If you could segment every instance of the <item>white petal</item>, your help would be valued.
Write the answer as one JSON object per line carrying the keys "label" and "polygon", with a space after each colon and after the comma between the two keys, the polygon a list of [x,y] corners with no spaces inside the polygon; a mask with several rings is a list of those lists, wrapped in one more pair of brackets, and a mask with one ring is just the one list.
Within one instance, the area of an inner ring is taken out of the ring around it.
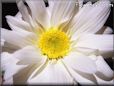
{"label": "white petal", "polygon": [[98,85],[114,85],[114,80],[108,81],[103,80],[96,76],[95,76],[97,80]]}
{"label": "white petal", "polygon": [[49,27],[49,22],[50,24],[49,20],[49,16],[47,11],[46,8],[45,4],[43,0],[26,0],[27,3],[30,8],[30,11],[31,9],[33,19],[35,20],[44,27],[46,28]]}
{"label": "white petal", "polygon": [[2,52],[7,52],[12,53],[21,48],[17,46],[12,45],[14,44],[7,43],[5,40],[4,46],[2,48]]}
{"label": "white petal", "polygon": [[71,50],[75,52],[80,52],[84,54],[85,55],[91,55],[92,54],[99,55],[99,53],[97,49],[93,49],[84,47],[75,47]]}
{"label": "white petal", "polygon": [[[29,80],[28,78],[28,83],[31,84],[47,84],[45,83],[50,84],[66,84],[71,83],[69,84],[73,83],[72,79],[68,73],[63,65],[60,61],[56,62],[51,61],[49,62],[48,62],[47,66],[38,74],[37,74],[33,77],[34,74],[30,76]],[[39,70],[37,69],[36,68],[37,71],[36,72]]]}
{"label": "white petal", "polygon": [[74,12],[78,10],[78,6],[76,7],[74,0],[67,0],[63,1],[59,0],[58,1],[54,0],[49,0],[51,4],[51,1],[53,5],[52,9],[51,18],[51,24],[52,26],[56,26],[60,24],[60,23],[64,21],[64,19],[69,19],[76,13]]}
{"label": "white petal", "polygon": [[109,34],[113,33],[113,32],[112,28],[107,26],[103,26],[96,34]]}
{"label": "white petal", "polygon": [[17,0],[19,1],[16,0],[17,4],[17,6],[19,10],[22,15],[22,17],[25,21],[30,22],[30,15],[27,8],[22,0]]}
{"label": "white petal", "polygon": [[21,16],[21,20],[23,20],[31,25],[31,27],[27,29],[26,27],[26,29],[30,31],[34,31],[32,30],[37,29],[41,27],[37,24],[38,23],[34,21],[31,16],[31,12],[30,11],[28,7],[27,9],[27,7],[22,0],[18,0],[17,3],[18,8],[20,12],[15,16],[15,17],[20,19],[20,14]]}
{"label": "white petal", "polygon": [[2,29],[1,31],[1,35],[3,39],[7,42],[16,46],[23,47],[26,45],[30,45],[31,44],[31,40],[36,40],[37,37],[32,33],[28,32],[27,32],[24,34],[14,31],[6,30],[7,29]]}
{"label": "white petal", "polygon": [[15,74],[20,70],[26,67],[25,65],[16,65],[16,64],[19,60],[13,57],[12,58],[12,54],[9,54],[4,52],[4,53],[1,54],[1,60],[2,70],[4,70],[5,71],[4,76],[5,81],[6,80],[12,77],[13,77],[14,73]]}
{"label": "white petal", "polygon": [[75,70],[76,70],[87,73],[92,73],[96,72],[96,67],[95,62],[86,56],[79,53],[73,52],[72,51],[69,55],[69,56],[64,57],[63,62],[64,60],[65,65],[66,64]]}
{"label": "white petal", "polygon": [[[79,29],[79,27],[81,27],[83,23],[84,24],[85,20],[87,20],[85,19],[85,15],[87,15],[88,12],[88,10],[91,10],[92,9],[92,3],[91,2],[89,2],[83,6],[83,8],[80,9],[79,12],[74,17],[71,22],[70,22],[69,27],[70,28],[70,33],[71,35],[75,33],[75,31],[77,31]],[[75,36],[73,35],[75,39]],[[84,16],[84,18],[82,16]],[[83,21],[80,21],[83,20]],[[85,14],[86,13],[86,14]],[[73,37],[72,38],[73,38]]]}
{"label": "white petal", "polygon": [[[25,31],[23,30],[32,31],[32,27],[28,24],[30,23],[27,23],[27,22],[16,17],[10,16],[6,16],[7,21],[12,30],[19,31],[21,30]],[[21,32],[22,32],[23,31],[21,31]]]}
{"label": "white petal", "polygon": [[[35,69],[41,65],[40,63],[39,65],[39,61],[37,64],[33,64],[29,65],[25,68],[21,70],[13,76],[14,80],[14,84],[27,84],[27,80],[30,75],[32,74]],[[44,59],[44,61],[45,61],[45,60]],[[42,63],[43,65],[43,62]]]}
{"label": "white petal", "polygon": [[106,21],[109,15],[110,11],[110,2],[109,0],[103,1],[105,0],[101,0],[92,5],[91,2],[89,2],[85,5],[82,7],[82,8],[74,18],[71,23],[70,29],[71,27],[72,31],[71,29],[71,34],[75,33],[74,36],[74,37],[79,34],[86,33],[95,33],[101,29]]}
{"label": "white petal", "polygon": [[14,16],[17,18],[22,19],[22,16],[20,12],[19,12]]}
{"label": "white petal", "polygon": [[105,35],[107,34],[103,35],[99,35],[89,34],[85,34],[87,35],[82,35],[75,46],[78,47],[82,47],[94,49],[98,49],[100,52],[99,53],[105,57],[109,57],[113,55],[113,35]]}
{"label": "white petal", "polygon": [[11,54],[4,52],[1,54],[1,67],[4,71],[5,66],[12,63],[12,61],[15,65],[18,61],[18,59],[14,58],[10,58],[13,56]]}
{"label": "white petal", "polygon": [[13,77],[11,77],[9,78],[4,81],[3,80],[3,85],[12,85],[13,83]]}
{"label": "white petal", "polygon": [[75,80],[76,81],[81,85],[87,85],[85,84],[91,85],[95,85],[97,83],[95,78],[92,74],[82,73],[84,72],[75,71],[70,68],[69,69],[69,70]]}
{"label": "white petal", "polygon": [[18,59],[19,59],[21,64],[29,64],[38,63],[39,61],[39,63],[44,59],[46,58],[42,56],[40,51],[36,48],[31,46],[26,46],[28,47],[25,47],[19,50],[14,53],[13,52],[13,57],[14,57]]}
{"label": "white petal", "polygon": [[106,27],[106,28],[103,33],[104,34],[111,34],[113,31],[111,27]]}
{"label": "white petal", "polygon": [[99,78],[100,78],[104,80],[107,80],[108,81],[113,79],[114,77],[114,72],[113,71],[104,60],[101,56],[99,56],[96,62],[97,68],[98,73],[97,71],[96,74]]}

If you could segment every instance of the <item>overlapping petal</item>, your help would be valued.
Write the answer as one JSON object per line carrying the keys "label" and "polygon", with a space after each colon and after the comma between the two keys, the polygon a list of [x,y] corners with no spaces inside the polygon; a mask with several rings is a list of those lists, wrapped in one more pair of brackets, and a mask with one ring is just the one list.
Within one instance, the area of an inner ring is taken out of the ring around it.
{"label": "overlapping petal", "polygon": [[92,4],[93,3],[89,2],[82,7],[78,13],[73,19],[70,26],[71,30],[71,34],[73,34],[75,36],[79,34],[86,33],[95,33],[101,29],[106,21],[109,15],[110,11],[110,1],[108,0],[103,1],[105,0],[103,0],[101,0],[97,2],[92,5]]}
{"label": "overlapping petal", "polygon": [[3,39],[9,43],[19,47],[24,47],[26,45],[30,45],[31,44],[31,40],[36,40],[37,38],[37,36],[31,32],[24,32],[24,34],[16,31],[12,31],[4,29],[1,29],[1,35]]}
{"label": "overlapping petal", "polygon": [[10,83],[11,85],[13,76],[14,75],[20,70],[26,67],[26,65],[16,65],[16,64],[19,60],[12,56],[13,55],[5,52],[1,54],[1,61],[2,59],[1,63],[2,61],[1,66],[3,71],[5,71],[4,76],[4,80],[8,80],[4,82],[7,84]]}
{"label": "overlapping petal", "polygon": [[78,6],[76,6],[75,1],[76,0],[62,0],[64,1],[60,0],[56,1],[57,0],[49,0],[50,5],[49,3],[49,5],[53,7],[51,7],[52,9],[51,13],[52,11],[51,16],[51,24],[52,26],[56,26],[66,21],[71,19],[73,16],[78,10]]}
{"label": "overlapping petal", "polygon": [[86,35],[84,35],[80,36],[80,37],[76,45],[74,46],[79,47],[83,47],[87,48],[96,49],[100,52],[98,53],[104,56],[104,57],[108,57],[113,56],[113,35],[106,35],[108,34],[102,35],[88,34]]}
{"label": "overlapping petal", "polygon": [[69,67],[70,74],[71,72],[73,79],[74,77],[75,82],[80,83],[80,85],[89,85],[87,84],[92,85],[98,84],[97,83],[96,79],[93,74],[84,73],[76,70],[74,70],[70,68]]}
{"label": "overlapping petal", "polygon": [[31,16],[29,11],[27,7],[24,3],[23,0],[16,0],[17,6],[22,16],[23,20],[27,21],[28,23],[32,22],[30,20]]}
{"label": "overlapping petal", "polygon": [[114,72],[105,61],[103,58],[104,57],[98,56],[100,57],[96,57],[98,58],[96,62],[97,68],[97,70],[96,75],[103,80],[108,81],[112,80],[114,77]]}
{"label": "overlapping petal", "polygon": [[31,31],[33,31],[30,29],[32,29],[31,25],[25,21],[20,19],[16,17],[10,16],[6,16],[7,21],[12,30],[17,31],[21,32],[19,31],[24,32],[24,30]]}
{"label": "overlapping petal", "polygon": [[81,71],[87,73],[91,73],[89,74],[96,72],[96,66],[95,62],[91,60],[91,59],[84,55],[79,53],[73,52],[71,53],[63,59],[64,63],[68,65],[75,70]]}
{"label": "overlapping petal", "polygon": [[[50,24],[49,19],[49,15],[46,9],[46,8],[45,4],[43,0],[26,0],[26,2],[28,5],[30,9],[32,16],[33,20],[34,20],[39,24],[40,24],[45,28],[49,27]],[[43,17],[42,18],[42,16],[43,16]]]}
{"label": "overlapping petal", "polygon": [[36,48],[31,46],[27,46],[19,50],[17,50],[17,51],[13,53],[13,56],[18,59],[19,59],[19,63],[22,64],[27,64],[31,65],[29,64],[41,63],[44,58],[45,60],[45,57],[41,55],[40,51]]}
{"label": "overlapping petal", "polygon": [[36,74],[34,77],[34,75],[38,70],[37,68],[36,71],[33,72],[33,73],[28,80],[28,83],[31,84],[48,84],[46,83],[50,84],[48,83],[53,84],[68,84],[69,82],[69,84],[73,83],[73,80],[72,79],[64,67],[60,61],[57,62],[55,61],[56,62],[50,61],[51,62],[47,63],[46,67],[41,71],[43,72]]}

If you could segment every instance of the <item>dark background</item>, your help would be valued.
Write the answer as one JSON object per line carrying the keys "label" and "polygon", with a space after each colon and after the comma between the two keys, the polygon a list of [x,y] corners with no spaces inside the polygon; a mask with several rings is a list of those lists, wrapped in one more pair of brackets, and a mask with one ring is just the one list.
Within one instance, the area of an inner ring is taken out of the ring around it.
{"label": "dark background", "polygon": [[[17,9],[16,3],[2,3],[2,27],[10,30],[10,28],[7,23],[6,20],[5,16],[7,15],[11,15],[14,16],[18,11],[18,7]],[[113,7],[111,7],[111,12],[108,19],[105,24],[107,26],[111,26],[109,27],[113,28],[113,24],[114,26],[113,21]],[[110,57],[109,59],[105,59],[106,61],[113,70],[113,61]],[[114,34],[114,29],[113,32]]]}

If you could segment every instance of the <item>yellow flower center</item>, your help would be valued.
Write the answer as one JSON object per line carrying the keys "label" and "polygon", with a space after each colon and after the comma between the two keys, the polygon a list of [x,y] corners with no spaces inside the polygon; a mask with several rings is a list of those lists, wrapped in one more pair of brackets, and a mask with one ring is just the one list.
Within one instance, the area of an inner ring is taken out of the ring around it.
{"label": "yellow flower center", "polygon": [[61,58],[66,55],[69,51],[70,45],[70,41],[68,36],[63,32],[54,28],[52,28],[47,31],[43,33],[42,34],[38,42],[38,45],[41,50],[41,52],[45,55],[47,55],[49,59],[57,59]]}

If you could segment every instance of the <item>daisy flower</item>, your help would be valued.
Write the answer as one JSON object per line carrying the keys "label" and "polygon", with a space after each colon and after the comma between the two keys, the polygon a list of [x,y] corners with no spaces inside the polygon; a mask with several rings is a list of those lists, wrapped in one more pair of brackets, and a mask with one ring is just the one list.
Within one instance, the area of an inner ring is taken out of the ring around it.
{"label": "daisy flower", "polygon": [[107,19],[110,13],[110,9],[111,5],[109,0],[100,0],[92,4],[92,2],[88,2],[85,4],[83,4],[83,0],[48,0],[49,6],[46,6],[43,0],[25,0],[25,2],[21,0],[16,1],[19,11],[16,16],[9,16],[11,15],[6,16],[7,21],[12,30],[7,30],[3,28],[1,29],[2,43],[2,51],[1,56],[2,62],[1,60],[2,70],[5,70],[4,77],[4,84],[78,84],[76,83],[85,84],[113,84],[113,71],[104,60],[103,58],[112,57],[113,55],[113,39],[112,30],[110,27],[103,26]]}

